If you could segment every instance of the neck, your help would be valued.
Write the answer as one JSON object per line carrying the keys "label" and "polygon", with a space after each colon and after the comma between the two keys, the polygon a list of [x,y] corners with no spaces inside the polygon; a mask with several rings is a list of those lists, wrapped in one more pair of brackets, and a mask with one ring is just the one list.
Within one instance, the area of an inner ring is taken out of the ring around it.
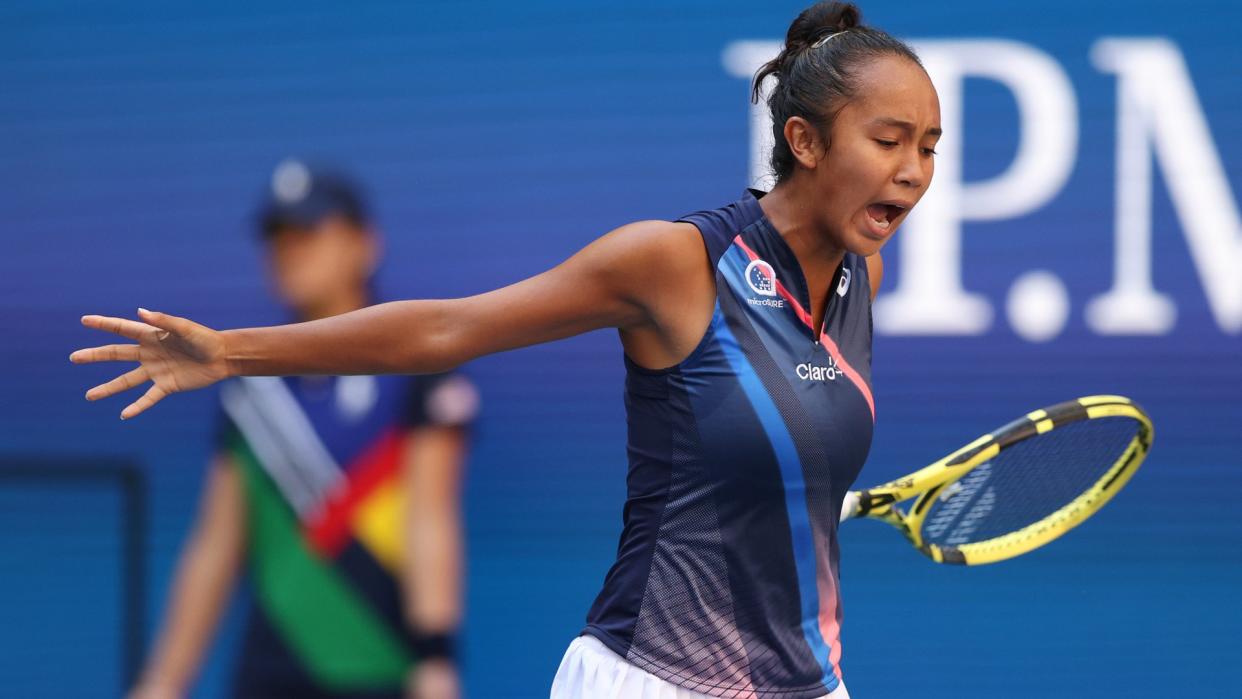
{"label": "neck", "polygon": [[812,298],[817,298],[831,280],[844,256],[845,248],[836,242],[833,235],[823,228],[814,203],[823,198],[799,182],[800,178],[794,177],[778,185],[758,202],[769,220],[795,255],[812,289]]}
{"label": "neck", "polygon": [[370,298],[368,290],[364,287],[360,287],[347,292],[335,295],[321,303],[298,309],[297,316],[303,322],[321,319],[357,310],[370,304]]}

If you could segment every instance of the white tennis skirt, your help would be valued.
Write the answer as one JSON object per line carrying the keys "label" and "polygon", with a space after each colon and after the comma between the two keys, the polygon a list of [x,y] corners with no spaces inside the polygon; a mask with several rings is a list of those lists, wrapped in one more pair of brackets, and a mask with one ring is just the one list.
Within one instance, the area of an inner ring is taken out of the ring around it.
{"label": "white tennis skirt", "polygon": [[[592,636],[583,634],[571,642],[559,667],[551,688],[551,699],[712,699],[707,695],[674,685],[629,663]],[[833,692],[824,695],[824,699],[850,699],[845,686],[842,682]]]}

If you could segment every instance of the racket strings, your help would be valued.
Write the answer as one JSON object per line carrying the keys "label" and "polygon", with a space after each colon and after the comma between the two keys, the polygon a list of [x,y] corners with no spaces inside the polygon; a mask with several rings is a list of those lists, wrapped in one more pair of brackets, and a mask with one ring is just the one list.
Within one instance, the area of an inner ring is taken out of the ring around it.
{"label": "racket strings", "polygon": [[944,488],[931,506],[922,528],[923,540],[931,544],[955,546],[997,538],[1042,520],[1063,507],[1097,483],[1131,444],[1140,426],[1137,420],[1126,417],[1105,417],[1072,423],[1032,437],[1004,449],[992,460],[976,467],[956,482]]}

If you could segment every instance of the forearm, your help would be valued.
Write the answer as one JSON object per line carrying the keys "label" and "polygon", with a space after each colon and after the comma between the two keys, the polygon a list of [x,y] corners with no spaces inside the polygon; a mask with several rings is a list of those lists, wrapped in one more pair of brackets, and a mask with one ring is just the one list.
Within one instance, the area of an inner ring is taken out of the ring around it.
{"label": "forearm", "polygon": [[333,317],[295,324],[224,331],[227,362],[231,375],[266,375],[428,373],[446,370],[470,359],[453,340],[451,321],[455,300],[407,300],[376,305]]}
{"label": "forearm", "polygon": [[461,588],[462,572],[462,537],[460,519],[456,507],[442,505],[434,510],[413,511],[407,521],[408,541],[404,580],[404,593],[407,622],[417,632],[429,634],[454,633],[460,623],[462,612]]}
{"label": "forearm", "polygon": [[427,634],[453,633],[459,624],[462,614],[463,537],[460,509],[460,478],[465,456],[465,440],[463,431],[453,428],[427,428],[414,431],[407,443],[403,461],[403,480],[406,502],[403,518],[404,538],[402,581],[405,613],[408,624],[417,632]]}
{"label": "forearm", "polygon": [[184,692],[196,673],[236,579],[245,547],[244,539],[245,515],[240,475],[229,457],[221,455],[212,463],[205,485],[197,521],[180,558],[161,630],[140,682],[143,686],[168,690],[178,695]]}
{"label": "forearm", "polygon": [[141,680],[141,684],[165,687],[179,693],[184,692],[196,674],[236,577],[238,561],[227,552],[213,551],[211,547],[195,541],[181,561],[163,626]]}

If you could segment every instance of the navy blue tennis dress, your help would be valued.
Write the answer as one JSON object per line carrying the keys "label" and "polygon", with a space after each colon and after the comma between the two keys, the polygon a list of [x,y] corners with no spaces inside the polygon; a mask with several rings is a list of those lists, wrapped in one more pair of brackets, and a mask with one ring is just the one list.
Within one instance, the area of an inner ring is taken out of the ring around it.
{"label": "navy blue tennis dress", "polygon": [[628,423],[628,494],[618,555],[588,616],[586,632],[635,665],[673,684],[713,696],[806,699],[823,696],[840,684],[840,619],[837,528],[841,501],[864,463],[873,436],[874,404],[870,387],[871,336],[870,287],[865,258],[847,252],[832,284],[822,332],[812,330],[808,288],[795,255],[762,212],[755,193],[747,192],[740,201],[680,219],[699,228],[716,273],[717,301],[709,327],[698,346],[679,365],[655,372],[627,361],[625,400]]}

